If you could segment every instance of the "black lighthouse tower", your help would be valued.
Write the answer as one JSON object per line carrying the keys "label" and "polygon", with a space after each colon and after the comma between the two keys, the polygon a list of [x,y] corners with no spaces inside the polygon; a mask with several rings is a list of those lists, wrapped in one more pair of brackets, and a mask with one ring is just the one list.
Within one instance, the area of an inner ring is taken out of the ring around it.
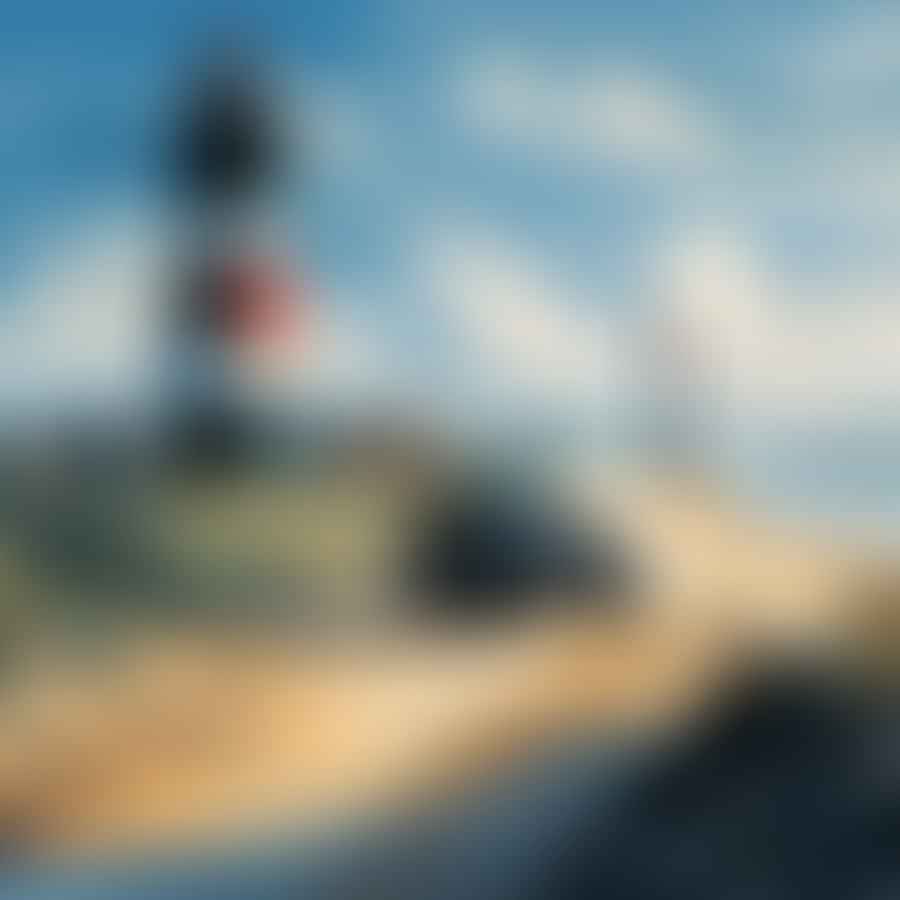
{"label": "black lighthouse tower", "polygon": [[171,387],[169,445],[177,465],[203,471],[227,469],[252,455],[259,438],[252,400],[242,386],[238,357],[247,340],[248,322],[260,322],[271,299],[270,279],[259,278],[261,267],[253,236],[266,207],[282,163],[278,123],[261,74],[242,54],[224,51],[208,61],[189,80],[178,111],[169,171],[175,200],[177,236],[171,343],[176,351],[165,376]]}

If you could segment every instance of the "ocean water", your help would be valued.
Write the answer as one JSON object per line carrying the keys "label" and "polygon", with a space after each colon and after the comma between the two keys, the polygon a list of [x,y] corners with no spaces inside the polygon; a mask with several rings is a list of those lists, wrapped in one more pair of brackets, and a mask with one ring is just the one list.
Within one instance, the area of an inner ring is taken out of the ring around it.
{"label": "ocean water", "polygon": [[855,541],[877,544],[900,553],[900,429],[898,433],[843,435],[822,434],[811,437],[776,440],[762,446],[743,463],[742,470],[743,488],[782,515]]}

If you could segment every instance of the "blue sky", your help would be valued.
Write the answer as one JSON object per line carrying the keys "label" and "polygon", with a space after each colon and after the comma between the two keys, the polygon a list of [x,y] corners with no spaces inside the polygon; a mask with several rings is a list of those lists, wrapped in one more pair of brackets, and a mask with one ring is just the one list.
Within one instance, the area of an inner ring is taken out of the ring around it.
{"label": "blue sky", "polygon": [[[52,342],[38,335],[16,379],[45,354],[70,386],[65,361],[103,356],[85,339],[79,303],[125,292],[159,209],[160,186],[153,150],[180,61],[211,31],[237,29],[265,50],[299,133],[304,161],[278,207],[293,257],[311,276],[335,346],[320,379],[335,390],[400,390],[484,425],[524,418],[600,424],[633,407],[654,329],[673,322],[691,367],[716,386],[714,405],[723,448],[758,479],[794,445],[837,446],[832,435],[859,435],[859,446],[898,448],[900,385],[900,16],[887,5],[850,2],[782,3],[413,2],[341,3],[133,3],[23,4],[7,10],[0,40],[1,278],[8,308],[59,307],[60,295],[71,293]],[[848,472],[874,469],[857,461],[842,466]],[[23,346],[19,320],[7,330]],[[896,482],[887,500],[900,507]]]}

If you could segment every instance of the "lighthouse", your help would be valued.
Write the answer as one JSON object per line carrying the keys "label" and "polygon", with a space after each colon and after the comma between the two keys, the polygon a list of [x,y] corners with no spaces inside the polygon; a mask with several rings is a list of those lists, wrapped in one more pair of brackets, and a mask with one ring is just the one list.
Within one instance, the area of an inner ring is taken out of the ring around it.
{"label": "lighthouse", "polygon": [[298,292],[285,260],[271,245],[274,195],[287,160],[278,117],[261,75],[245,58],[226,52],[206,63],[189,81],[178,112],[169,170],[174,199],[175,233],[170,350],[165,378],[169,388],[168,445],[176,462],[194,469],[227,469],[253,456],[260,446],[266,426],[266,404],[258,375],[267,358],[284,351],[286,344],[295,351],[298,322]]}

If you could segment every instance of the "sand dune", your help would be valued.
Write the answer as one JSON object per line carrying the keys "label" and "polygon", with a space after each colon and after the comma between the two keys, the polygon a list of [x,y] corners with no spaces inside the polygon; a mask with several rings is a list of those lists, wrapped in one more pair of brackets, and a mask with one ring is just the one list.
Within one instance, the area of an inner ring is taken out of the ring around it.
{"label": "sand dune", "polygon": [[0,772],[0,810],[7,832],[35,853],[99,853],[126,846],[155,846],[189,837],[202,839],[280,821],[320,820],[378,806],[432,802],[446,791],[477,787],[479,778],[554,741],[588,730],[667,732],[703,714],[735,677],[770,654],[813,652],[841,662],[893,657],[898,619],[891,573],[877,569],[879,590],[874,591],[875,563],[774,529],[696,484],[642,480],[611,487],[600,479],[578,489],[587,515],[603,510],[650,563],[650,577],[634,618],[614,621],[594,613],[549,617],[466,636],[429,632],[298,647],[295,640],[206,633],[136,635],[104,664],[83,659],[41,668],[6,692]]}

